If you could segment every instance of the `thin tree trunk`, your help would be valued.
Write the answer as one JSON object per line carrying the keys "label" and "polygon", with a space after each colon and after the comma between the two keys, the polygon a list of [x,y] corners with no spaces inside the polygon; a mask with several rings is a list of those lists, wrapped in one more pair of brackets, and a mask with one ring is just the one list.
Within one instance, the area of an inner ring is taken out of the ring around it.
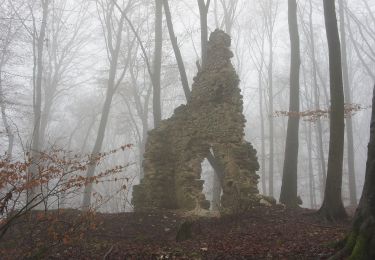
{"label": "thin tree trunk", "polygon": [[175,56],[180,74],[181,81],[186,99],[187,100],[189,99],[190,95],[190,90],[188,81],[185,68],[180,50],[178,45],[177,38],[175,35],[173,27],[172,19],[170,10],[168,0],[163,0],[163,4],[168,28],[170,38]]}
{"label": "thin tree trunk", "polygon": [[[326,166],[324,150],[323,141],[323,136],[322,123],[319,117],[316,124],[316,139],[318,147],[319,165],[320,171],[319,177],[320,183],[320,187],[321,201],[323,201],[324,189],[326,181]],[[315,105],[315,109],[318,110],[320,109],[319,92],[319,88],[317,74],[317,69],[315,49],[315,41],[312,16],[313,14],[312,0],[309,1],[310,8],[309,17],[309,21],[311,52],[311,60],[313,68],[314,95]]]}
{"label": "thin tree trunk", "polygon": [[299,134],[299,83],[300,61],[300,49],[297,16],[297,4],[296,0],[288,0],[288,15],[291,50],[290,84],[290,100],[289,113],[291,113],[288,118],[288,122],[285,152],[282,183],[280,198],[280,202],[284,204],[288,207],[298,207],[297,190],[297,180],[298,158]]}
{"label": "thin tree trunk", "polygon": [[12,157],[14,140],[14,135],[12,130],[9,124],[8,119],[6,113],[6,107],[4,95],[3,90],[2,79],[2,75],[1,66],[0,68],[0,107],[2,119],[5,129],[8,140],[8,146],[6,154],[6,159],[11,161]]}
{"label": "thin tree trunk", "polygon": [[272,32],[269,37],[269,52],[270,54],[268,71],[269,93],[269,196],[273,197],[274,193],[274,133],[273,102],[273,39]]}
{"label": "thin tree trunk", "polygon": [[45,146],[46,138],[46,134],[50,117],[52,106],[52,99],[48,98],[48,101],[46,98],[44,101],[43,111],[41,115],[41,121],[40,126],[41,124],[40,130],[40,134],[41,138],[40,142],[40,146],[42,149],[46,148]]}
{"label": "thin tree trunk", "polygon": [[[354,152],[353,129],[353,125],[351,117],[347,117],[345,121],[346,121],[347,150],[348,154],[348,174],[349,184],[350,206],[357,206],[357,196],[355,174],[355,161]],[[348,105],[352,103],[351,99],[350,86],[348,66],[347,55],[346,37],[345,22],[344,10],[345,6],[344,0],[338,0],[339,5],[340,27],[341,40],[342,60],[343,81],[345,97],[345,101]]]}
{"label": "thin tree trunk", "polygon": [[163,4],[161,0],[155,0],[155,45],[153,65],[153,75],[152,73],[153,81],[153,107],[154,123],[154,127],[156,127],[160,124],[162,116],[161,107],[161,71],[162,49],[162,44],[163,40],[162,35],[162,22]]}
{"label": "thin tree trunk", "polygon": [[310,122],[309,125],[307,132],[307,139],[308,159],[308,170],[309,184],[309,188],[310,202],[311,208],[315,209],[316,207],[316,200],[315,183],[313,166],[312,159],[312,127]]}
{"label": "thin tree trunk", "polygon": [[258,79],[259,99],[260,118],[261,132],[261,165],[262,185],[262,191],[265,196],[267,194],[266,183],[266,173],[265,169],[266,165],[265,150],[265,128],[264,123],[263,104],[263,100],[262,79],[262,74],[264,61],[261,62],[261,67],[258,73]]}
{"label": "thin tree trunk", "polygon": [[[84,210],[88,210],[91,205],[91,198],[93,187],[93,181],[90,179],[94,177],[96,166],[96,162],[95,158],[97,157],[101,150],[105,134],[106,126],[108,121],[111,105],[112,100],[114,92],[113,89],[113,80],[112,83],[109,83],[105,101],[103,107],[102,113],[97,136],[94,147],[91,154],[91,161],[89,165],[86,173],[87,183],[84,190],[83,198],[83,202],[82,206]],[[111,65],[111,71],[115,68]]]}
{"label": "thin tree trunk", "polygon": [[207,17],[209,5],[210,5],[210,0],[207,0],[207,3],[204,2],[204,0],[197,0],[198,2],[199,9],[200,15],[201,35],[201,50],[202,68],[204,68],[206,64],[207,56],[208,33]]}
{"label": "thin tree trunk", "polygon": [[327,220],[334,220],[347,217],[342,201],[342,178],[343,158],[344,136],[345,127],[344,122],[344,99],[342,75],[340,43],[334,0],[324,0],[324,14],[329,52],[330,89],[331,95],[330,128],[330,135],[329,152],[327,178],[323,204],[319,211]]}
{"label": "thin tree trunk", "polygon": [[87,129],[87,131],[84,137],[84,139],[80,150],[82,154],[84,154],[86,149],[87,142],[92,129],[94,125],[96,120],[96,116],[93,116],[92,120],[91,120]]}
{"label": "thin tree trunk", "polygon": [[[42,89],[43,67],[43,55],[48,15],[49,0],[42,1],[42,10],[43,8],[42,20],[38,38],[37,39],[37,54],[36,63],[34,65],[36,72],[35,86],[34,113],[34,126],[32,138],[31,153],[31,157],[32,163],[29,169],[29,180],[34,180],[38,178],[39,171],[38,170],[38,166],[40,155],[40,137],[42,96]],[[29,202],[33,200],[35,204],[39,202],[33,199],[39,195],[37,190],[43,187],[34,187],[28,191],[27,200]],[[34,205],[30,205],[31,208]]]}
{"label": "thin tree trunk", "polygon": [[[105,134],[106,126],[108,121],[112,100],[115,90],[116,73],[118,65],[118,61],[122,38],[122,32],[124,24],[125,16],[125,12],[123,12],[119,21],[116,37],[116,45],[114,49],[110,48],[112,49],[111,54],[110,66],[108,83],[106,97],[103,107],[97,136],[91,155],[91,161],[89,165],[86,174],[86,178],[89,180],[84,189],[83,200],[82,206],[84,210],[88,210],[91,205],[91,198],[93,187],[93,183],[91,179],[94,177],[96,166],[96,158],[101,150]],[[108,21],[107,26],[108,31],[111,31],[111,25]],[[109,32],[108,40],[112,36]]]}

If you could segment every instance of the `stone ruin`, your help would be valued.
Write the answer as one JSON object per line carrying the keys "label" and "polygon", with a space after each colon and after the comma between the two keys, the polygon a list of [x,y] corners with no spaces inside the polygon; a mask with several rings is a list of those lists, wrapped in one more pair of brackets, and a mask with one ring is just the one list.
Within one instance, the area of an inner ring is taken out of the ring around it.
{"label": "stone ruin", "polygon": [[194,79],[191,95],[186,105],[182,105],[176,108],[172,117],[162,121],[158,127],[150,131],[145,149],[143,165],[145,176],[138,185],[133,187],[133,197],[132,202],[136,211],[158,209],[180,209],[188,211],[198,208],[209,209],[210,203],[202,193],[204,181],[200,179],[202,161],[212,152],[216,161],[224,171],[221,180],[223,192],[221,198],[221,208],[230,212],[246,209],[258,202],[258,176],[256,172],[259,168],[255,150],[250,143],[244,140],[245,119],[243,113],[243,102],[239,87],[239,78],[230,60],[234,56],[229,48],[231,44],[231,38],[221,30],[216,30],[210,36],[208,44],[207,63]]}

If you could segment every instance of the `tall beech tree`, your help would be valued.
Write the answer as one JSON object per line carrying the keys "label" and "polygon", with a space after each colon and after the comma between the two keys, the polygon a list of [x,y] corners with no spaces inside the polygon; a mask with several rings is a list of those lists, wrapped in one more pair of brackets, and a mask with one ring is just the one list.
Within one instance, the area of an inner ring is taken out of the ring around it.
{"label": "tall beech tree", "polygon": [[[353,129],[353,123],[351,117],[347,117],[345,121],[346,121],[346,129],[347,147],[348,169],[349,191],[350,204],[353,206],[357,206],[357,193],[356,189],[355,166],[354,146]],[[349,69],[347,55],[346,33],[345,24],[345,14],[344,16],[345,0],[338,0],[339,6],[340,27],[341,43],[341,49],[343,78],[343,82],[345,98],[345,102],[348,104],[352,103],[350,88],[349,73]]]}
{"label": "tall beech tree", "polygon": [[332,259],[342,259],[346,256],[350,255],[350,259],[364,259],[366,260],[375,259],[375,249],[374,245],[375,239],[375,86],[373,87],[372,112],[370,126],[370,139],[368,144],[367,161],[366,166],[365,181],[360,201],[354,217],[352,228],[346,240],[344,248],[335,255]]}
{"label": "tall beech tree", "polygon": [[[102,108],[102,112],[96,139],[91,155],[91,161],[87,169],[86,175],[88,179],[92,178],[94,176],[97,163],[97,158],[101,150],[103,143],[107,124],[109,117],[113,96],[120,85],[129,65],[130,47],[128,50],[127,57],[125,57],[126,63],[124,67],[121,71],[118,71],[120,54],[122,43],[123,34],[125,22],[125,14],[131,9],[132,1],[129,1],[122,11],[120,17],[116,17],[115,6],[114,1],[107,2],[102,2],[98,10],[102,12],[103,18],[102,16],[103,31],[105,35],[109,64],[109,68],[107,86],[105,100]],[[93,182],[88,182],[84,190],[82,207],[87,211],[91,205],[91,197],[93,189]]]}
{"label": "tall beech tree", "polygon": [[299,96],[300,88],[299,84],[300,64],[300,48],[298,27],[297,14],[297,4],[296,0],[288,0],[288,19],[290,39],[291,49],[290,83],[290,98],[289,113],[286,142],[282,184],[280,198],[280,202],[289,207],[298,207],[297,188],[297,175],[298,157],[299,135],[299,116],[294,115],[298,115],[300,106],[299,101]]}
{"label": "tall beech tree", "polygon": [[337,20],[334,0],[324,0],[324,14],[327,38],[328,42],[329,58],[330,90],[331,99],[330,120],[330,136],[328,162],[327,175],[324,198],[323,203],[319,211],[319,212],[325,219],[333,221],[334,220],[347,217],[347,215],[342,202],[342,181],[343,159],[344,137],[345,126],[344,125],[344,98],[342,72],[340,43]]}

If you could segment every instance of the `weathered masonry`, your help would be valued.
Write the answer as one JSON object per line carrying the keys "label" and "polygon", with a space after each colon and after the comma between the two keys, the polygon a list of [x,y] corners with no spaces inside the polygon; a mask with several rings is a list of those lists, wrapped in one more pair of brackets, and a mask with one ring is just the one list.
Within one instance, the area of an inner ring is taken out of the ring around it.
{"label": "weathered masonry", "polygon": [[245,119],[243,113],[243,102],[239,87],[239,79],[230,61],[234,54],[229,49],[231,42],[230,37],[221,30],[217,30],[211,34],[208,45],[207,64],[194,79],[191,96],[186,105],[182,105],[176,108],[172,117],[161,122],[160,126],[150,132],[146,146],[143,163],[145,176],[142,182],[134,187],[132,202],[136,210],[159,209],[176,209],[191,210],[198,207],[208,209],[210,205],[202,192],[204,180],[200,180],[201,164],[211,151],[223,170],[224,175],[222,181],[223,194],[221,198],[221,207],[226,210],[233,211],[246,208],[257,202],[258,189],[257,188],[258,176],[256,172],[259,168],[255,150],[252,145],[244,140]]}

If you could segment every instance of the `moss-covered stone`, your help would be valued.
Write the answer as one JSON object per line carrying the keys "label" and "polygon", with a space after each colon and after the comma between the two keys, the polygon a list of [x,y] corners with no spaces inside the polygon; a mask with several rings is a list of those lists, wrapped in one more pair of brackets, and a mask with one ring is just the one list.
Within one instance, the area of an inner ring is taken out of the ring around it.
{"label": "moss-covered stone", "polygon": [[243,102],[239,87],[239,79],[230,61],[233,55],[230,49],[230,37],[222,31],[217,30],[211,34],[208,46],[207,64],[194,79],[191,96],[186,105],[182,105],[176,108],[172,117],[161,122],[160,126],[149,132],[148,140],[146,145],[143,164],[145,176],[139,185],[134,187],[132,200],[135,210],[160,209],[178,209],[191,210],[198,207],[208,209],[210,204],[202,193],[203,183],[200,179],[202,161],[207,157],[211,148],[215,157],[224,168],[223,187],[222,206],[229,211],[235,211],[241,208],[249,208],[256,200],[258,177],[255,173],[259,168],[255,150],[252,145],[244,140],[245,117],[242,113],[243,109]]}

